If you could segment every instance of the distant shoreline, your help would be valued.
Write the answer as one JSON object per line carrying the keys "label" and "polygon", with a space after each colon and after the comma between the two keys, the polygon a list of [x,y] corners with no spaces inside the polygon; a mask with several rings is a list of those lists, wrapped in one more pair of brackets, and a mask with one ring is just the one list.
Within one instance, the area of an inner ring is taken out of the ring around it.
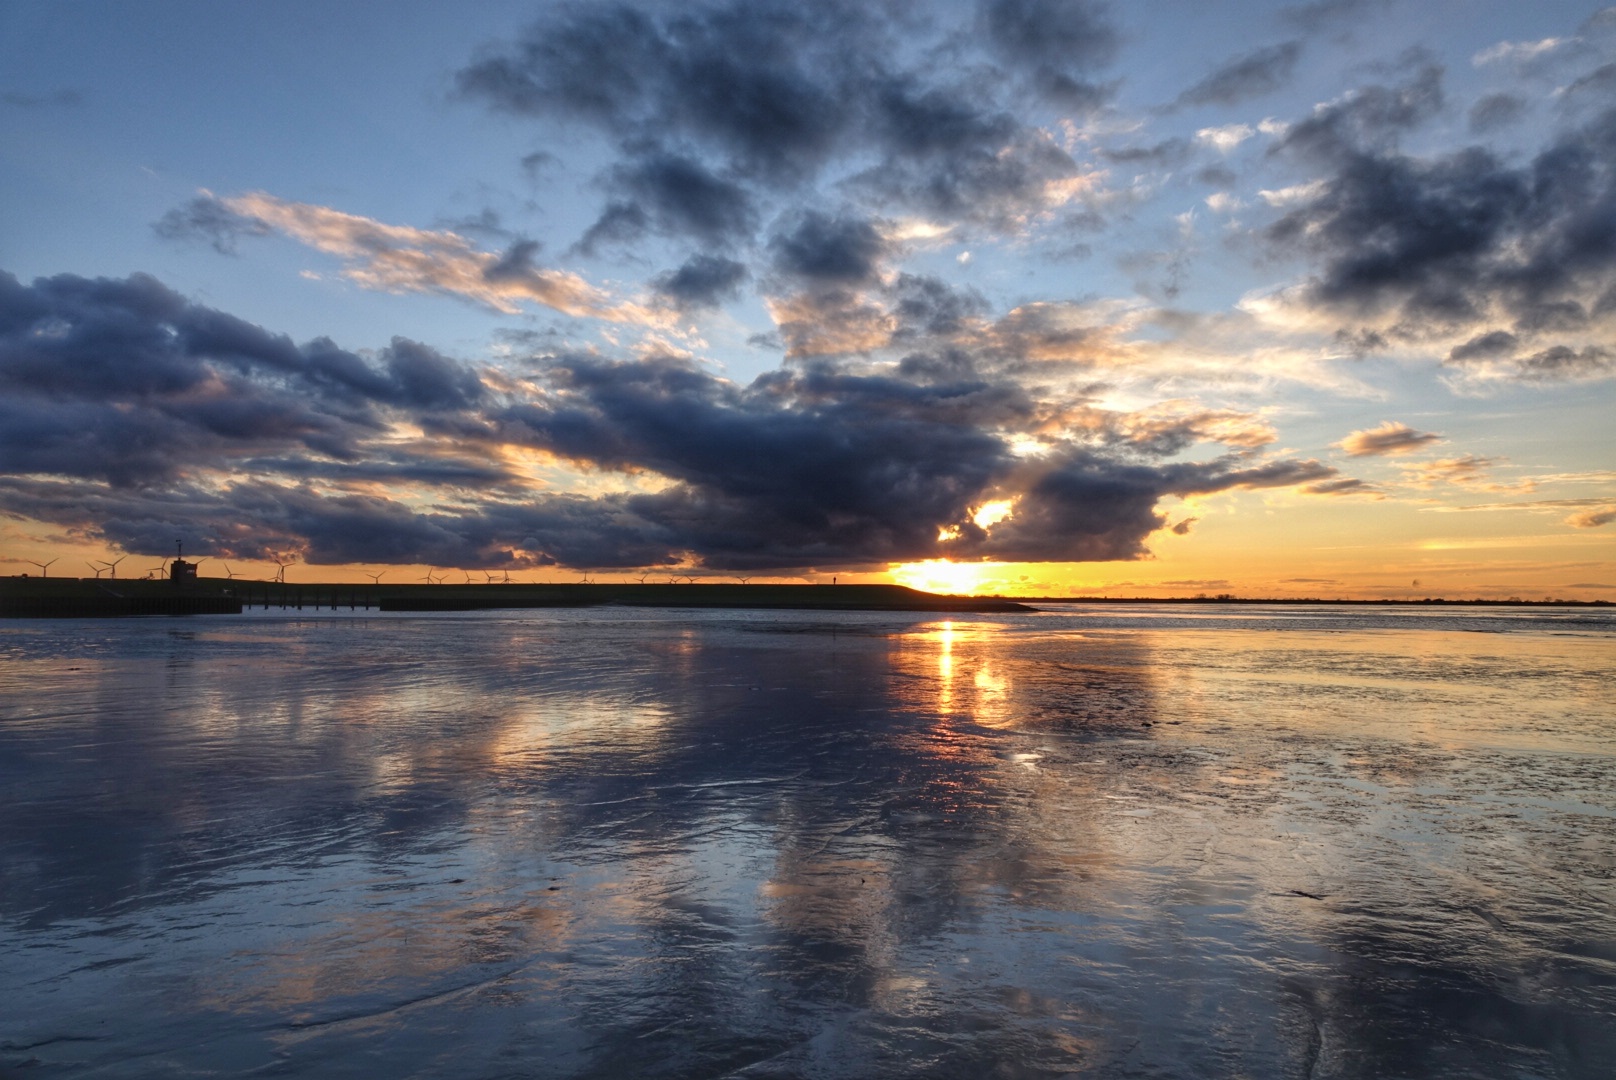
{"label": "distant shoreline", "polygon": [[1033,612],[1033,608],[1014,600],[991,597],[940,596],[895,585],[649,584],[473,584],[291,583],[235,579],[198,578],[181,582],[136,580],[0,577],[0,617],[41,618],[80,618],[196,614],[237,614],[253,608],[378,610],[384,612],[433,612],[614,606],[624,607],[924,612],[944,614]]}
{"label": "distant shoreline", "polygon": [[1467,606],[1538,607],[1616,607],[1616,601],[1555,599],[1536,600],[1516,599],[1460,599],[1438,598],[1404,599],[1383,598],[1371,599],[1321,598],[1203,597],[1115,597],[1105,596],[1065,597],[1018,597],[1012,598],[1022,604],[1152,604],[1207,605],[1225,604],[1246,605],[1401,606]]}
{"label": "distant shoreline", "polygon": [[1040,605],[1233,605],[1377,607],[1558,607],[1603,608],[1616,606],[1609,600],[1275,598],[1220,596],[1168,597],[1063,596],[1020,597],[942,595],[891,585],[690,583],[684,584],[561,583],[549,584],[290,583],[241,579],[201,578],[179,583],[162,580],[18,577],[0,577],[0,618],[86,618],[157,615],[236,614],[253,608],[378,610],[385,612],[432,612],[603,606],[722,609],[928,612],[940,614],[1031,613]]}

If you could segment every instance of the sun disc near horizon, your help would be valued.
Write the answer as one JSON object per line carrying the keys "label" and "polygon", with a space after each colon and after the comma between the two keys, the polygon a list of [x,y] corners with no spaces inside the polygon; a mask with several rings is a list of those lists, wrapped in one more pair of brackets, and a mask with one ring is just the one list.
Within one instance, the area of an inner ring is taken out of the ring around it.
{"label": "sun disc near horizon", "polygon": [[1003,569],[1000,564],[985,562],[956,562],[945,558],[895,565],[889,572],[890,577],[898,584],[921,591],[949,595],[973,595],[979,591],[985,582],[992,580]]}

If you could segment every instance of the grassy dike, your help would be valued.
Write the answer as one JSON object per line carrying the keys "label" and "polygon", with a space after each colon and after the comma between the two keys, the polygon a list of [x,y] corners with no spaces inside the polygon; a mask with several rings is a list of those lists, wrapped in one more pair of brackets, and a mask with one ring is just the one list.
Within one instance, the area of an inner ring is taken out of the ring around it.
{"label": "grassy dike", "polygon": [[1005,613],[1032,610],[1024,605],[997,598],[939,596],[895,585],[651,584],[304,584],[236,579],[202,578],[178,587],[166,581],[11,577],[0,579],[0,617],[104,617],[188,614],[229,614],[256,607],[291,610],[469,611],[474,610],[615,605],[640,607]]}

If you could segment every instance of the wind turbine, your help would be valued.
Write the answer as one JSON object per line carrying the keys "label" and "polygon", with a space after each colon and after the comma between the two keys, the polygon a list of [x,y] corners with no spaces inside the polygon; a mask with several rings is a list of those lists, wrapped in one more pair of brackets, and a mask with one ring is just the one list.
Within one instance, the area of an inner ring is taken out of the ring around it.
{"label": "wind turbine", "polygon": [[434,569],[429,568],[424,577],[424,580],[429,584],[438,584],[434,577]]}
{"label": "wind turbine", "polygon": [[510,572],[507,570],[503,572],[502,584],[511,584]]}
{"label": "wind turbine", "polygon": [[221,563],[224,567],[227,579],[232,581],[235,575],[233,571],[229,568],[228,563]]}
{"label": "wind turbine", "polygon": [[157,574],[159,580],[166,577],[167,563],[161,563],[146,572],[146,578],[150,579],[153,574]]}
{"label": "wind turbine", "polygon": [[[109,577],[116,579],[116,567],[129,556],[127,554],[111,561],[92,562],[92,566],[98,566],[103,570],[110,571]],[[98,570],[95,577],[100,578],[100,571]]]}
{"label": "wind turbine", "polygon": [[48,567],[56,561],[60,561],[58,557],[43,563],[32,560],[21,560],[41,569],[41,577],[48,577]]}
{"label": "wind turbine", "polygon": [[291,565],[291,561],[283,562],[277,559],[270,560],[278,567],[276,578],[277,583],[285,583],[285,571],[287,566]]}
{"label": "wind turbine", "polygon": [[379,585],[379,581],[386,571],[374,573],[368,573],[365,575],[371,577],[373,581],[373,585]]}

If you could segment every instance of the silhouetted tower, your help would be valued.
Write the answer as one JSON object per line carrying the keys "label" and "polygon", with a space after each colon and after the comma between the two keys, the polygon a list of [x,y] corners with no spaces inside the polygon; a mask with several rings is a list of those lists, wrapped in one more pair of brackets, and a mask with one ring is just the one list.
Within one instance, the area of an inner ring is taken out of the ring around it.
{"label": "silhouetted tower", "polygon": [[182,541],[176,541],[177,550],[176,559],[169,565],[169,581],[176,585],[194,583],[197,579],[197,568],[199,564],[190,562],[184,560]]}

